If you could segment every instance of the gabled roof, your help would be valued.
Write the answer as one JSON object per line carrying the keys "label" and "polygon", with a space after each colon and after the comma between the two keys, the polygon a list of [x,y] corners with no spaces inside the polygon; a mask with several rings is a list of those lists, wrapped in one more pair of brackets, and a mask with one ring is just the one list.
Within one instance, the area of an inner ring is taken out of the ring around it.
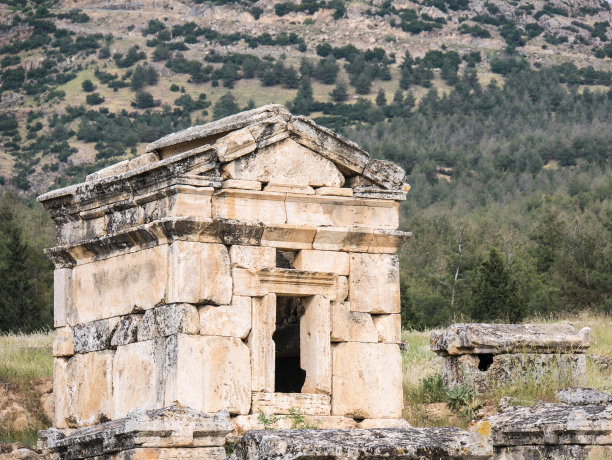
{"label": "gabled roof", "polygon": [[[209,179],[215,188],[222,181],[219,172],[233,162],[254,152],[259,149],[283,142],[288,139],[298,144],[313,156],[317,154],[333,164],[348,179],[357,196],[393,199],[403,199],[409,187],[405,184],[405,172],[401,167],[393,163],[372,158],[361,147],[306,117],[292,115],[285,107],[278,105],[268,105],[257,109],[243,112],[206,124],[192,127],[163,137],[147,146],[144,154],[133,159],[120,162],[87,176],[84,183],[49,192],[39,197],[40,202],[62,199],[71,202],[96,201],[103,196],[110,199],[113,194],[119,197],[180,175],[198,176]],[[285,155],[285,151],[281,149],[281,156]]]}

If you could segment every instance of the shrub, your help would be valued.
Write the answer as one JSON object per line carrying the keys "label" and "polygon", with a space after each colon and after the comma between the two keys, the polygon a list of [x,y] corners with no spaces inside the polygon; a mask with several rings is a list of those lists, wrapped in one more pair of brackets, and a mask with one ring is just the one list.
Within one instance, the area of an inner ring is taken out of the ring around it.
{"label": "shrub", "polygon": [[97,93],[91,93],[86,96],[86,103],[89,105],[97,105],[103,103],[105,99]]}
{"label": "shrub", "polygon": [[83,81],[81,85],[83,90],[86,92],[91,92],[95,90],[96,88],[96,86],[88,79],[87,79]]}

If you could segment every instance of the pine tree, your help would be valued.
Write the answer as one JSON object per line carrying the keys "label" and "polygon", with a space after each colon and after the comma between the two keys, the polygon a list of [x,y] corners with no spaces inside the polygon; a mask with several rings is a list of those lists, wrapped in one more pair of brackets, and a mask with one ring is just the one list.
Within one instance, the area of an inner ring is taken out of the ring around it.
{"label": "pine tree", "polygon": [[346,84],[341,81],[336,84],[334,89],[330,92],[330,96],[335,103],[345,102],[348,98],[348,92]]}
{"label": "pine tree", "polygon": [[30,332],[41,325],[40,312],[37,307],[31,281],[32,277],[28,265],[28,261],[30,249],[22,238],[21,231],[17,224],[14,214],[8,207],[3,207],[0,211],[0,274],[0,332],[17,331]]}
{"label": "pine tree", "polygon": [[213,116],[215,120],[234,114],[240,111],[240,109],[232,93],[228,92],[219,98],[219,99],[215,104],[213,108]]}
{"label": "pine tree", "polygon": [[376,100],[375,101],[377,106],[382,107],[386,106],[387,102],[386,100],[386,96],[384,90],[381,88],[380,88],[377,94]]}
{"label": "pine tree", "polygon": [[294,112],[305,115],[309,114],[314,103],[313,92],[311,83],[308,77],[303,76],[300,80],[300,86],[297,93],[292,106]]}
{"label": "pine tree", "polygon": [[525,314],[524,304],[520,298],[516,282],[512,277],[510,271],[506,268],[501,256],[495,249],[491,249],[487,260],[483,262],[479,270],[477,280],[472,289],[472,303],[471,316],[476,321],[500,321],[516,323],[520,322]]}

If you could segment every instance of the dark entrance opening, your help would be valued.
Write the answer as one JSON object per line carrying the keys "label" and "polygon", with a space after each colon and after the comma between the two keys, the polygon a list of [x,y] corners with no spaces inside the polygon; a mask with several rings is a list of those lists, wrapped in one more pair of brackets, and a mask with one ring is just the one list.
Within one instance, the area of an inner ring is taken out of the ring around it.
{"label": "dark entrance opening", "polygon": [[493,363],[493,359],[494,355],[492,354],[479,354],[478,356],[479,360],[478,369],[481,371],[487,371],[492,363]]}
{"label": "dark entrance opening", "polygon": [[305,380],[306,375],[305,371],[300,368],[300,318],[304,312],[304,306],[301,298],[295,297],[277,297],[276,320],[276,329],[273,335],[276,350],[275,363],[275,391],[283,393],[300,393]]}

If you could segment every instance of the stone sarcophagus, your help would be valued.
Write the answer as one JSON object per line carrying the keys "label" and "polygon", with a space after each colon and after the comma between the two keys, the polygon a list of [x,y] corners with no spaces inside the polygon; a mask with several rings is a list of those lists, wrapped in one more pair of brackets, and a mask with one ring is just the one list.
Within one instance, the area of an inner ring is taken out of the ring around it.
{"label": "stone sarcophagus", "polygon": [[569,385],[579,383],[584,379],[586,372],[586,351],[590,345],[590,328],[584,328],[578,331],[568,323],[546,324],[472,324],[453,324],[443,331],[435,331],[431,333],[430,348],[442,357],[441,375],[445,385],[451,387],[466,385],[473,388],[479,393],[484,393],[502,385],[517,383],[522,385],[539,384],[546,382]]}
{"label": "stone sarcophagus", "polygon": [[173,134],[150,144],[142,156],[116,164],[87,177],[86,182],[51,192],[39,197],[57,225],[57,246],[47,251],[55,266],[55,324],[58,334],[54,347],[55,427],[60,429],[84,427],[126,417],[132,409],[155,410],[178,403],[205,414],[228,411],[238,432],[255,426],[259,412],[285,414],[294,409],[311,417],[321,427],[375,426],[402,417],[402,377],[400,349],[400,304],[397,251],[409,235],[398,230],[398,209],[408,190],[403,169],[391,163],[374,159],[356,145],[303,117],[293,116],[281,106],[267,106]]}

